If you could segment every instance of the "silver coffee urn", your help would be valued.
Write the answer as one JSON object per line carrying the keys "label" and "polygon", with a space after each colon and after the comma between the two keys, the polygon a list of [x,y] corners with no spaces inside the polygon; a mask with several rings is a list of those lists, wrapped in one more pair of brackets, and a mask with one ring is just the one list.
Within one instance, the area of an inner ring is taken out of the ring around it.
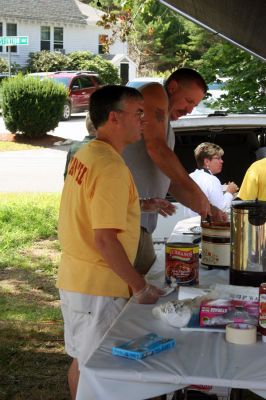
{"label": "silver coffee urn", "polygon": [[245,201],[237,200],[232,203],[231,214],[231,242],[230,265],[230,284],[244,286],[253,286],[258,287],[262,282],[266,282],[266,201]]}

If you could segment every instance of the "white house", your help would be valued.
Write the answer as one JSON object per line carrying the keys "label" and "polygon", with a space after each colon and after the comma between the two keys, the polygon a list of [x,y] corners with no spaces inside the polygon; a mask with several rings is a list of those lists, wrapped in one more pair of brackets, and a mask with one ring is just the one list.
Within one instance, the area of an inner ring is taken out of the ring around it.
{"label": "white house", "polygon": [[[60,51],[67,54],[74,51],[83,50],[92,52],[94,54],[103,54],[103,50],[102,39],[107,35],[111,36],[112,32],[97,25],[97,24],[103,12],[77,0],[0,0],[0,36],[29,36],[29,44],[21,46],[11,46],[11,61],[23,66],[26,64],[30,52],[35,52],[43,50],[56,51]],[[136,77],[136,64],[127,56],[127,43],[116,40],[114,44],[110,46],[110,53],[107,58],[118,68],[121,77],[124,83]],[[4,46],[0,46],[0,58],[8,58],[8,47]]]}

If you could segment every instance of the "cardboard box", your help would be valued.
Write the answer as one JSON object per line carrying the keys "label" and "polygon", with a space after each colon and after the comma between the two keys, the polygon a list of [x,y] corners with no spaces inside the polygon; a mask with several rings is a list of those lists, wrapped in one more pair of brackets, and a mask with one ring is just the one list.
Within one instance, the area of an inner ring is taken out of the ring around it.
{"label": "cardboard box", "polygon": [[247,323],[257,325],[258,323],[259,304],[257,300],[250,300],[246,301],[233,299],[217,299],[213,300],[209,300],[201,302],[200,311],[200,327],[218,327],[223,328],[229,323]]}

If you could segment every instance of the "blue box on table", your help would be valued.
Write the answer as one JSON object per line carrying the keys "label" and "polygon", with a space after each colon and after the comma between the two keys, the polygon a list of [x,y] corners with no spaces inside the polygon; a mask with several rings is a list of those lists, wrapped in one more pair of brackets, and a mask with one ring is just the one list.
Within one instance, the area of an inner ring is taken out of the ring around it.
{"label": "blue box on table", "polygon": [[150,355],[175,347],[176,343],[174,338],[165,338],[154,333],[150,333],[145,335],[135,338],[122,344],[118,346],[112,346],[112,354],[115,355],[137,360],[142,359]]}

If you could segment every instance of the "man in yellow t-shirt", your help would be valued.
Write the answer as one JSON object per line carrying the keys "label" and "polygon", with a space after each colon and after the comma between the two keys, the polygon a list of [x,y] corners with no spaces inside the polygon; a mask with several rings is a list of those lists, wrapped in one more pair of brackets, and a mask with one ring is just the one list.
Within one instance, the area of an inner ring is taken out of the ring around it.
{"label": "man in yellow t-shirt", "polygon": [[262,159],[254,162],[248,169],[246,173],[239,191],[238,197],[243,200],[255,200],[266,201],[266,158]]}
{"label": "man in yellow t-shirt", "polygon": [[[112,85],[103,87],[92,94],[90,102],[90,117],[96,129],[96,139],[80,148],[70,161],[61,200],[59,217],[58,232],[62,253],[58,274],[57,283],[60,292],[61,306],[63,315],[66,352],[73,358],[68,374],[68,378],[72,399],[75,399],[79,376],[79,366],[84,364],[98,346],[103,336],[121,310],[132,293],[138,303],[154,304],[162,293],[161,289],[147,284],[143,276],[132,267],[136,255],[139,238],[140,224],[140,202],[132,176],[121,155],[126,145],[140,139],[144,120],[142,94],[133,88]],[[144,210],[149,210],[167,215],[172,211],[167,200],[153,199],[150,201],[142,200]]]}

